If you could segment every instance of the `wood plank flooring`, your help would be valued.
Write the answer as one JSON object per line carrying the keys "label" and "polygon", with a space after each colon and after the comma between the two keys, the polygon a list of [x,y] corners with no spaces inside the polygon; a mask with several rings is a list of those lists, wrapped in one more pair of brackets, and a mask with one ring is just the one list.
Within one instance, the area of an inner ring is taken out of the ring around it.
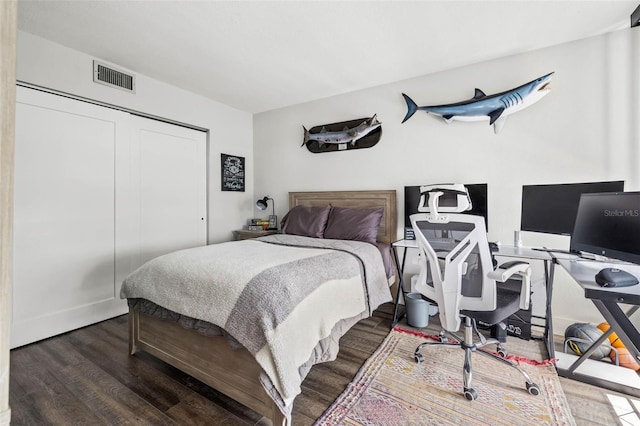
{"label": "wood plank flooring", "polygon": [[[189,376],[143,352],[129,357],[127,317],[122,316],[13,350],[10,354],[10,402],[13,425],[262,425],[270,423],[259,415]],[[377,348],[389,331],[393,305],[385,304],[372,317],[361,321],[340,340],[341,349],[337,361],[314,366],[303,384],[303,393],[297,397],[294,406],[293,425],[311,425],[343,391],[362,365]],[[570,406],[579,425],[623,424],[606,396],[609,392],[566,379],[561,379]],[[429,329],[437,330],[437,324],[430,324]]]}

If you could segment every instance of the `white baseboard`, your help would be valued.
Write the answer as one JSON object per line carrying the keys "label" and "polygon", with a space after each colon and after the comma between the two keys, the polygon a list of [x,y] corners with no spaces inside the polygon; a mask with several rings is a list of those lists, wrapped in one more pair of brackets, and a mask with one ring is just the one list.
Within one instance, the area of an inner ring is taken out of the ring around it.
{"label": "white baseboard", "polygon": [[[554,335],[559,336],[564,340],[564,333],[566,329],[571,325],[577,322],[576,320],[564,318],[553,318],[553,329]],[[597,325],[596,323],[592,325]]]}

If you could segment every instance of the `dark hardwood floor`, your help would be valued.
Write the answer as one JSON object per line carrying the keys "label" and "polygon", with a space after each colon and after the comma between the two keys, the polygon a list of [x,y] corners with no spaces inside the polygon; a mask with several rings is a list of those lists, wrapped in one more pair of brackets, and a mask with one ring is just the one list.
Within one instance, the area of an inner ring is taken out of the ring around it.
{"label": "dark hardwood floor", "polygon": [[[129,357],[127,317],[122,316],[13,350],[10,354],[10,401],[12,425],[115,425],[138,424],[161,425],[241,425],[268,424],[261,416],[191,377],[143,352]],[[337,361],[314,366],[303,383],[303,392],[294,402],[293,425],[311,425],[343,391],[365,361],[377,348],[389,331],[392,315],[392,304],[386,304],[376,311],[374,316],[360,321],[340,341],[341,348]]]}
{"label": "dark hardwood floor", "polygon": [[[143,352],[128,356],[128,325],[126,316],[122,316],[13,350],[10,354],[10,401],[12,425],[265,425],[270,423],[259,415],[189,376]],[[342,392],[389,332],[393,309],[393,304],[384,304],[370,317],[359,322],[340,341],[340,352],[336,361],[314,366],[303,383],[302,394],[295,399],[292,421],[295,426],[311,425]],[[578,425],[597,425],[634,424],[625,419],[624,408],[614,407],[611,398],[617,398],[636,419],[640,419],[640,402],[627,396],[564,378],[559,378],[569,405]],[[437,334],[439,327],[436,316],[432,318],[426,332]]]}

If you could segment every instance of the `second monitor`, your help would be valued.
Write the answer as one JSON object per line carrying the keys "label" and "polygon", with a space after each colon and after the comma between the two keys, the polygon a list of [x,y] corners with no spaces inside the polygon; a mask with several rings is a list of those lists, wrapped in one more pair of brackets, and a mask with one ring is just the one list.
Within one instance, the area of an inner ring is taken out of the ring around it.
{"label": "second monitor", "polygon": [[565,235],[572,234],[581,194],[586,193],[624,192],[624,181],[604,181],[598,182],[534,185],[522,185],[521,230],[527,231]]}

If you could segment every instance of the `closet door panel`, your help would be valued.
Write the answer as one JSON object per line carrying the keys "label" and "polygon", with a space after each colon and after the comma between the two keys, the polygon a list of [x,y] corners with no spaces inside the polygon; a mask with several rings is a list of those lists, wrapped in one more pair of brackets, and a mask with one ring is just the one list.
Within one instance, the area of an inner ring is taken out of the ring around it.
{"label": "closet door panel", "polygon": [[12,347],[95,322],[125,311],[127,305],[118,298],[114,269],[115,255],[115,146],[119,131],[117,122],[124,114],[80,102],[19,87],[16,117],[15,187],[14,206],[14,266]]}
{"label": "closet door panel", "polygon": [[157,256],[181,249],[205,245],[207,241],[206,204],[206,172],[207,168],[206,153],[206,133],[138,117],[137,122],[137,170],[132,173],[138,174],[138,193],[140,221],[140,255],[139,262],[143,263]]}

